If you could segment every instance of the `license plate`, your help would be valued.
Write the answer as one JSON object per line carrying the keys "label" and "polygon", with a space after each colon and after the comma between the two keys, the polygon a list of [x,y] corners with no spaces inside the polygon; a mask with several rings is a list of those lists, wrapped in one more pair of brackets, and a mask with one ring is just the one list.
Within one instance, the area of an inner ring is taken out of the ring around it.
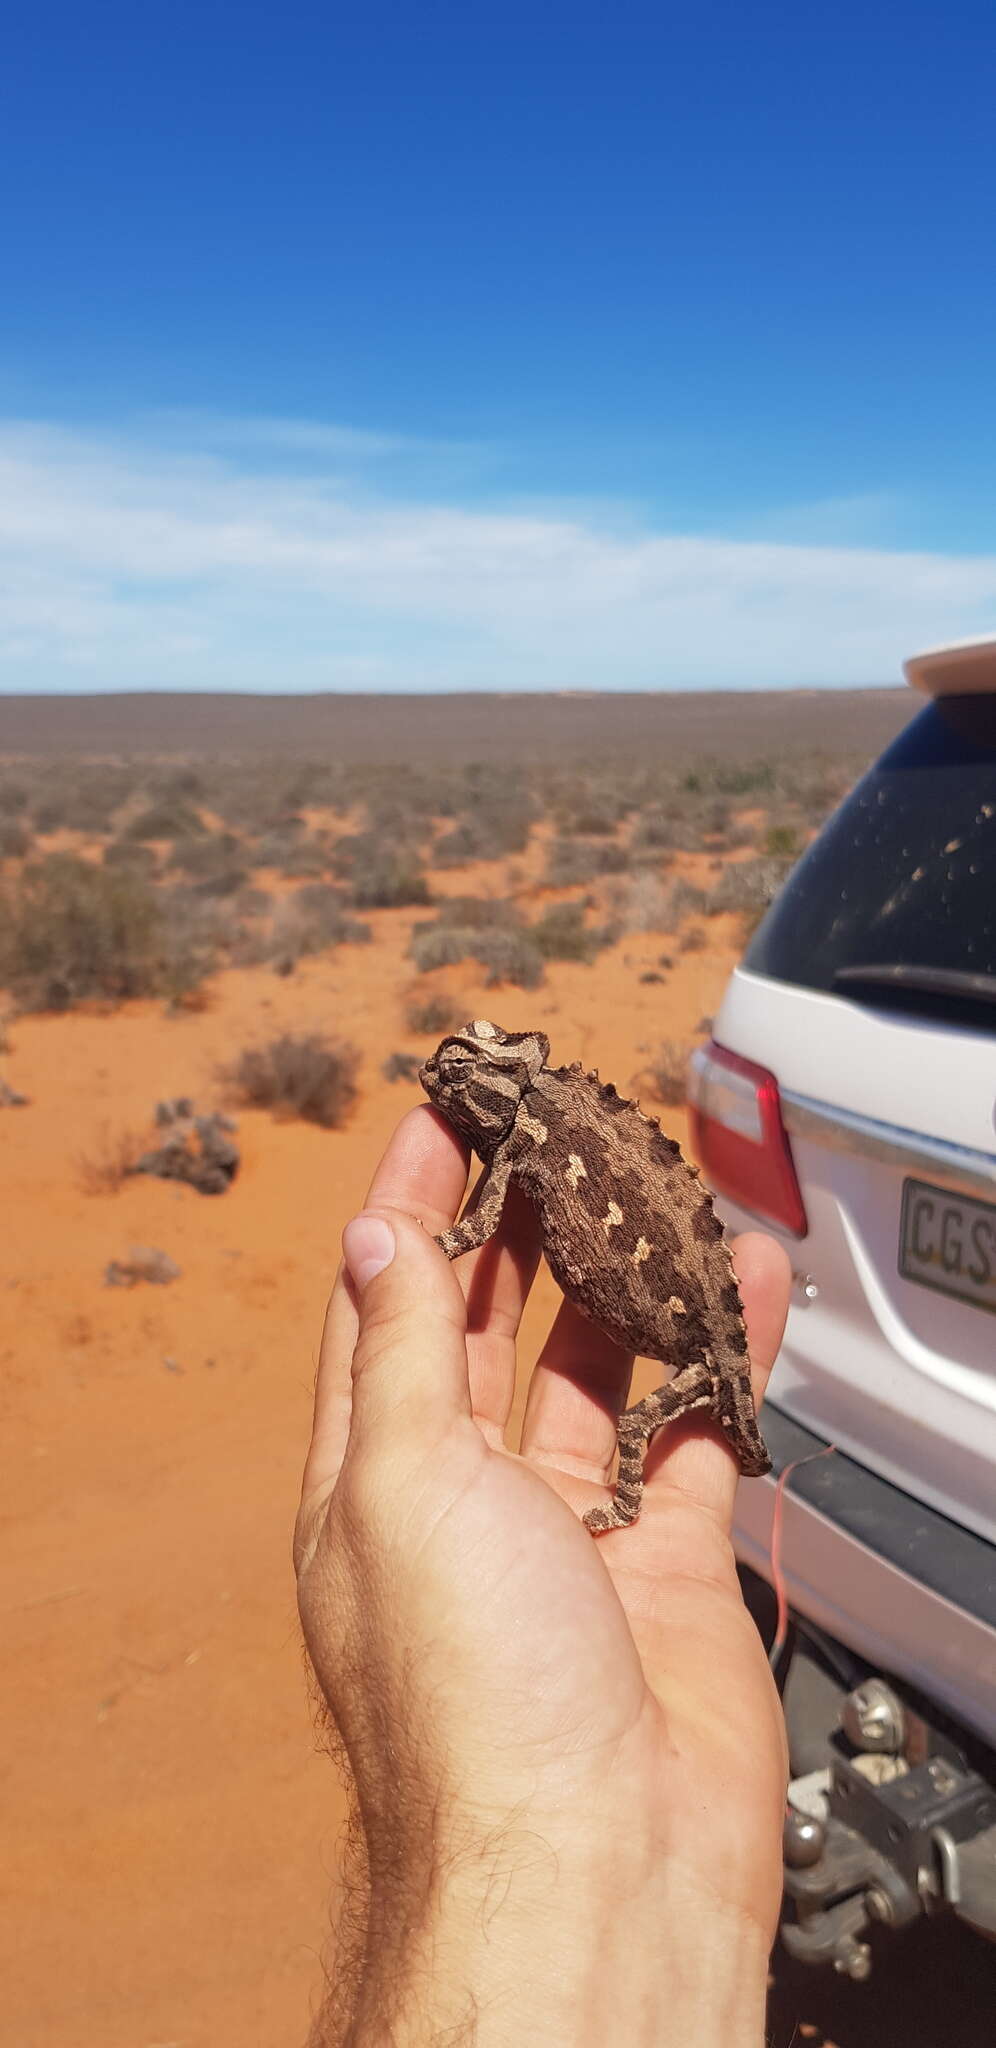
{"label": "license plate", "polygon": [[912,1178],[904,1181],[899,1250],[899,1270],[906,1278],[996,1314],[996,1206]]}

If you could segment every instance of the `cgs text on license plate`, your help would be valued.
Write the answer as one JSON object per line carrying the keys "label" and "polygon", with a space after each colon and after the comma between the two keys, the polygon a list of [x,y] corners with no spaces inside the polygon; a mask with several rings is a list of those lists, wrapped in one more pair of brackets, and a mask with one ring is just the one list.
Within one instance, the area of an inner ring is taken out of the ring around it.
{"label": "cgs text on license plate", "polygon": [[919,1180],[908,1179],[904,1181],[899,1246],[899,1271],[904,1277],[996,1314],[996,1206]]}

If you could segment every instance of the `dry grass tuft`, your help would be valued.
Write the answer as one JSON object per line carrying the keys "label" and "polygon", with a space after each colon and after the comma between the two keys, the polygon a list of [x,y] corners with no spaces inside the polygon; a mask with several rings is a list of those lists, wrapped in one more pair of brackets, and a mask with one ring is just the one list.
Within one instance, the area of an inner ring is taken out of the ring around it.
{"label": "dry grass tuft", "polygon": [[108,1195],[118,1192],[125,1179],[133,1175],[144,1148],[142,1139],[132,1131],[114,1128],[105,1124],[98,1133],[91,1151],[78,1155],[76,1163],[78,1181],[84,1192],[90,1195]]}
{"label": "dry grass tuft", "polygon": [[690,1042],[683,1040],[664,1040],[660,1045],[647,1071],[648,1077],[656,1099],[668,1106],[682,1105],[686,1102],[687,1069],[691,1048]]}

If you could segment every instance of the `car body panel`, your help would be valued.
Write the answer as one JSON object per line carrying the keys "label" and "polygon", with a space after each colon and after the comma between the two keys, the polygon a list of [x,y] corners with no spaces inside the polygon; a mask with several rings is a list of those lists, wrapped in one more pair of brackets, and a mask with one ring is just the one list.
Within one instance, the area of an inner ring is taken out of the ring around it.
{"label": "car body panel", "polygon": [[[940,1294],[900,1273],[899,1252],[904,1183],[911,1177],[996,1202],[996,1163],[992,1119],[996,1067],[993,1040],[975,1032],[893,1016],[736,969],[713,1027],[717,1043],[772,1070],[778,1081],[810,1229],[803,1240],[781,1234],[796,1274],[786,1335],[771,1383],[772,1397],[790,1414],[904,1489],[985,1537],[996,1542],[996,1318],[984,1308]],[[733,1229],[757,1227],[758,1217],[720,1194],[717,1206]],[[851,1113],[861,1137],[841,1125],[840,1112]]]}

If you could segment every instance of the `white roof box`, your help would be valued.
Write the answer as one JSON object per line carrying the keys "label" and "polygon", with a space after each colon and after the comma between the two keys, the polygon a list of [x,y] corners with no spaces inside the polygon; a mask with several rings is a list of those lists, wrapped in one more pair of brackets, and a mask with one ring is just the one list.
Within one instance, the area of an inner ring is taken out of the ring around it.
{"label": "white roof box", "polygon": [[903,665],[904,673],[909,684],[932,697],[996,692],[996,637],[955,642],[910,657]]}

